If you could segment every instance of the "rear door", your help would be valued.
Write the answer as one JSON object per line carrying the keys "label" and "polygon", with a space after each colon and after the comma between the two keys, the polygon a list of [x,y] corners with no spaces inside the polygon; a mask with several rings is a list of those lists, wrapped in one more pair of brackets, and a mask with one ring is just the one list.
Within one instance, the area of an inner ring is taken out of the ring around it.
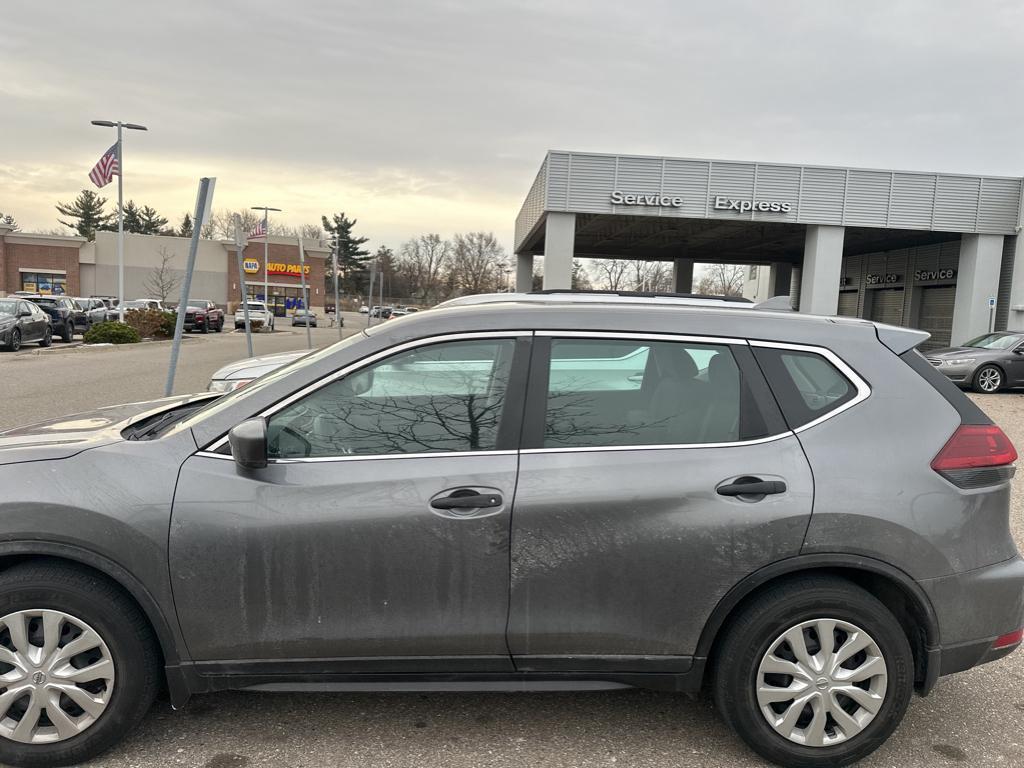
{"label": "rear door", "polygon": [[[511,543],[511,595],[508,640],[518,670],[630,671],[685,670],[710,612],[730,588],[757,568],[798,553],[811,511],[813,480],[796,437],[787,430],[747,344],[736,339],[618,334],[561,334],[539,335],[535,342]],[[760,483],[758,493],[742,493],[743,484]]]}

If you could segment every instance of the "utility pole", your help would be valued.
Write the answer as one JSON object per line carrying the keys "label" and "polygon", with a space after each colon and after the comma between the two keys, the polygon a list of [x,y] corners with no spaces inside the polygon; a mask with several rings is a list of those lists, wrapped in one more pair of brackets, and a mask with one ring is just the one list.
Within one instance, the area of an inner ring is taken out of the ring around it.
{"label": "utility pole", "polygon": [[305,318],[305,326],[307,338],[307,348],[312,350],[310,319],[311,315],[309,307],[309,302],[307,292],[305,274],[305,262],[303,242],[301,234],[297,237],[300,262],[300,272],[303,309],[306,313]]}
{"label": "utility pole", "polygon": [[339,281],[338,264],[340,252],[340,237],[335,233],[333,272],[334,270],[334,305],[335,317],[338,327],[339,341],[342,337],[342,332],[340,312],[339,295]]}
{"label": "utility pole", "polygon": [[123,177],[124,173],[123,156],[123,129],[148,131],[147,127],[137,124],[119,121],[93,120],[91,124],[103,127],[116,127],[117,131],[118,194],[118,232],[117,247],[118,269],[118,307],[119,321],[124,322],[124,306],[125,302],[124,289],[124,229],[123,200]]}
{"label": "utility pole", "polygon": [[246,278],[245,277],[243,252],[245,244],[245,234],[242,230],[241,216],[236,212],[233,217],[235,228],[235,240],[241,300],[247,344],[248,358],[254,357],[248,302]]}

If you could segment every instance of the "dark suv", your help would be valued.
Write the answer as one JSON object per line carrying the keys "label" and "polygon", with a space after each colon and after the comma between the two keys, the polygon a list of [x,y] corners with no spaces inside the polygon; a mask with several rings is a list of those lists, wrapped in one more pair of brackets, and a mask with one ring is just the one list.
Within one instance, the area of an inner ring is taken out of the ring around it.
{"label": "dark suv", "polygon": [[714,302],[553,295],[476,297],[381,325],[302,358],[231,392],[118,406],[2,433],[0,449],[0,760],[17,766],[77,763],[109,747],[138,722],[163,684],[176,708],[195,694],[217,690],[578,689],[630,686],[712,694],[724,719],[762,756],[786,766],[844,765],[866,756],[896,729],[915,691],[924,696],[942,676],[1005,656],[1021,643],[1024,567],[1009,532],[1009,492],[1017,453],[997,426],[915,350],[928,334],[851,319],[814,317]]}
{"label": "dark suv", "polygon": [[52,332],[65,342],[71,342],[76,333],[85,332],[89,325],[89,319],[87,314],[72,298],[65,296],[37,296],[29,299],[51,317]]}

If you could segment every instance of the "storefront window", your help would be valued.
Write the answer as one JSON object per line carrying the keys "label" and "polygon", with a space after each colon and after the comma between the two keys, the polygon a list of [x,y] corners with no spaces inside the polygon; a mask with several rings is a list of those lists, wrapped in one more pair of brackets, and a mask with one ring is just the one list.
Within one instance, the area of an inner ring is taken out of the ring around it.
{"label": "storefront window", "polygon": [[247,293],[249,297],[260,301],[264,301],[276,317],[283,317],[290,316],[297,309],[306,308],[303,301],[301,287],[287,287],[269,286],[270,297],[265,297],[264,288],[261,284],[248,284]]}
{"label": "storefront window", "polygon": [[66,294],[66,275],[61,274],[41,273],[21,273],[22,285],[21,290],[40,294],[41,295],[62,295]]}

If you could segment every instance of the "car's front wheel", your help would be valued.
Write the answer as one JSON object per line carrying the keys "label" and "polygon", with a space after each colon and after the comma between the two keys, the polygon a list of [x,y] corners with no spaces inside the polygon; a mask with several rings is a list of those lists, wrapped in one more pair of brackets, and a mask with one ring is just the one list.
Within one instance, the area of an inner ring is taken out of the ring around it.
{"label": "car's front wheel", "polygon": [[14,566],[0,576],[0,762],[17,766],[56,766],[84,762],[113,746],[138,723],[149,707],[158,688],[159,663],[153,639],[143,615],[116,586],[89,571],[54,563],[30,563]]}
{"label": "car's front wheel", "polygon": [[714,696],[721,715],[749,746],[766,759],[793,768],[844,766],[860,760],[880,746],[897,727],[908,706],[913,688],[914,661],[909,643],[898,621],[881,602],[857,586],[836,577],[808,577],[783,583],[762,593],[731,622],[715,657]]}
{"label": "car's front wheel", "polygon": [[14,328],[11,333],[9,345],[10,350],[16,352],[20,350],[21,346],[21,333],[18,328]]}
{"label": "car's front wheel", "polygon": [[975,392],[984,393],[995,393],[1003,386],[1003,375],[1001,369],[994,365],[984,365],[975,374],[972,385]]}

